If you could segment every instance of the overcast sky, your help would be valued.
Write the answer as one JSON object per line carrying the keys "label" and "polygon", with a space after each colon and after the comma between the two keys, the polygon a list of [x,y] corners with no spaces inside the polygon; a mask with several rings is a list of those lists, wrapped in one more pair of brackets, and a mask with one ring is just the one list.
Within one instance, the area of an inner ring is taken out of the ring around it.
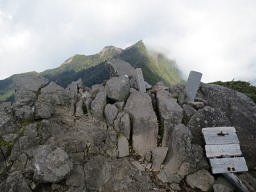
{"label": "overcast sky", "polygon": [[0,0],[0,80],[13,74],[30,71],[41,71],[59,66],[65,60],[75,54],[93,54],[99,52],[104,46],[111,45],[124,48],[140,40],[150,47],[160,50],[167,54],[169,58],[174,59],[180,68],[187,75],[190,70],[197,70],[203,72],[203,81],[230,80],[234,79],[249,80],[256,79],[256,0],[250,0],[133,0]]}

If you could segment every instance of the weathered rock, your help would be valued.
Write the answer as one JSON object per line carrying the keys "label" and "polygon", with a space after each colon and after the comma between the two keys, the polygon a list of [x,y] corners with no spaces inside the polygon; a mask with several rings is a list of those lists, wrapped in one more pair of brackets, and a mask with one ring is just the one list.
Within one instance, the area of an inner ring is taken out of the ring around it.
{"label": "weathered rock", "polygon": [[84,115],[83,106],[83,102],[84,104],[83,98],[80,97],[77,102],[76,105],[76,111],[75,116],[80,117],[82,117]]}
{"label": "weathered rock", "polygon": [[0,104],[0,136],[7,135],[5,134],[15,133],[17,129],[16,126],[12,111],[12,107],[10,102],[5,102]]}
{"label": "weathered rock", "polygon": [[116,102],[115,105],[119,110],[123,110],[123,109],[125,102],[123,101],[119,102]]}
{"label": "weathered rock", "polygon": [[104,118],[104,113],[103,115],[105,104],[106,106],[106,93],[105,91],[102,91],[98,92],[94,100],[92,101],[91,106],[91,112],[93,116],[100,120],[103,120]]}
{"label": "weathered rock", "polygon": [[169,144],[169,148],[166,161],[165,169],[166,169],[172,173],[174,174],[178,172],[180,167],[185,160],[189,152],[190,154],[192,150],[191,142],[192,138],[192,135],[189,129],[183,125],[181,124],[178,125],[176,125],[172,133],[171,137],[171,141]]}
{"label": "weathered rock", "polygon": [[168,149],[168,147],[158,147],[152,150],[152,163],[153,161],[152,167],[153,171],[159,171],[162,163],[163,163],[164,160],[166,156]]}
{"label": "weathered rock", "polygon": [[208,84],[203,84],[202,82],[199,92],[198,97],[208,101],[209,105],[224,112],[227,117],[231,122],[232,126],[236,127],[236,128],[240,142],[241,148],[245,157],[249,169],[255,167],[256,157],[253,152],[256,151],[256,131],[255,127],[256,123],[256,105],[250,98],[245,95],[241,93],[218,85]]}
{"label": "weathered rock", "polygon": [[198,145],[191,144],[192,136],[190,130],[186,127],[182,124],[175,126],[175,127],[172,133],[171,140],[172,141],[169,145],[168,153],[166,159],[166,164],[164,168],[168,170],[170,173],[177,174],[182,178],[187,175],[198,170],[203,169],[207,169],[210,167],[209,166],[202,147]]}
{"label": "weathered rock", "polygon": [[199,170],[199,171],[186,177],[186,183],[191,187],[195,189],[200,189],[202,191],[209,191],[211,189],[214,182],[214,178],[208,171],[204,170]]}
{"label": "weathered rock", "polygon": [[132,138],[133,148],[137,154],[144,156],[146,152],[150,151],[156,147],[157,145],[158,127],[157,122],[157,118],[154,112],[152,105],[151,98],[146,94],[139,93],[138,91],[131,89],[130,97],[128,99],[124,110],[129,114],[132,120],[133,134]]}
{"label": "weathered rock", "polygon": [[74,165],[74,167],[66,181],[66,185],[76,187],[84,187],[85,184],[84,179],[85,181],[83,167],[80,165]]}
{"label": "weathered rock", "polygon": [[214,192],[231,192],[235,191],[235,187],[230,183],[222,176],[219,176],[215,181],[213,187]]}
{"label": "weathered rock", "polygon": [[28,184],[26,180],[23,176],[21,172],[17,171],[14,172],[9,174],[7,179],[4,185],[0,186],[0,190],[4,192],[31,192],[31,191]]}
{"label": "weathered rock", "polygon": [[169,87],[169,92],[171,93],[172,97],[176,98],[177,100],[179,98],[180,94],[183,94],[185,97],[184,93],[185,85],[183,84],[176,84],[176,85]]}
{"label": "weathered rock", "polygon": [[94,157],[85,164],[84,169],[85,177],[87,188],[90,191],[98,191],[102,186],[105,183],[111,178],[111,167],[107,159],[102,156],[98,156]]}
{"label": "weathered rock", "polygon": [[118,156],[120,157],[124,157],[129,155],[129,143],[126,137],[122,136],[121,135],[118,139]]}
{"label": "weathered rock", "polygon": [[213,191],[216,192],[232,192],[235,191],[225,185],[221,184],[214,184],[213,187]]}
{"label": "weathered rock", "polygon": [[173,174],[168,171],[164,169],[161,169],[158,175],[157,176],[157,177],[161,182],[166,183],[180,183],[180,182],[182,179],[179,175]]}
{"label": "weathered rock", "polygon": [[145,81],[144,82],[146,90],[153,88],[152,87],[152,85]]}
{"label": "weathered rock", "polygon": [[134,74],[134,70],[135,70],[129,63],[123,60],[116,58],[112,58],[114,59],[111,59],[106,62],[105,61],[105,66],[108,71],[109,72],[111,77],[116,77],[125,75],[132,76]]}
{"label": "weathered rock", "polygon": [[176,99],[172,98],[171,94],[166,91],[163,90],[159,91],[158,91],[156,95],[157,101],[157,105],[161,120],[161,123],[163,127],[163,137],[162,146],[167,146],[169,138],[167,137],[172,134],[171,133],[175,125],[181,123],[183,116],[183,110],[178,104]]}
{"label": "weathered rock", "polygon": [[232,125],[231,124],[229,120],[224,113],[217,109],[212,108],[212,107],[207,106],[202,109],[201,109],[191,117],[191,118],[187,125],[190,129],[192,133],[193,137],[193,143],[199,144],[203,146],[204,142],[203,137],[201,132],[202,128],[209,127],[228,126]]}
{"label": "weathered rock", "polygon": [[68,156],[66,152],[59,148],[54,147],[47,145],[42,145],[35,149],[34,154],[33,164],[35,173],[34,174],[34,179],[38,181],[40,183],[46,183],[48,182],[55,183],[59,182],[65,178],[69,174],[72,169],[72,162],[70,161]]}
{"label": "weathered rock", "polygon": [[124,113],[121,118],[120,120],[119,127],[120,130],[123,135],[128,139],[130,138],[130,134],[131,124],[129,114],[125,113]]}
{"label": "weathered rock", "polygon": [[36,120],[41,119],[47,119],[51,117],[55,112],[54,106],[49,103],[46,103],[38,101],[37,103],[36,101],[35,108],[35,118]]}
{"label": "weathered rock", "polygon": [[116,105],[107,104],[105,107],[104,112],[104,114],[108,124],[111,125],[113,125],[113,123],[118,113],[118,109],[114,106]]}
{"label": "weathered rock", "polygon": [[203,108],[205,106],[204,102],[197,102],[193,101],[195,102],[188,102],[188,104],[198,110],[199,109]]}
{"label": "weathered rock", "polygon": [[124,101],[126,100],[128,96],[130,91],[130,87],[129,78],[124,76],[120,76],[122,77],[114,77],[107,81],[106,85],[106,89],[107,97],[115,101]]}
{"label": "weathered rock", "polygon": [[183,107],[182,105],[184,112],[184,119],[186,123],[187,124],[190,119],[197,111],[191,106],[187,104],[183,104]]}
{"label": "weathered rock", "polygon": [[30,74],[25,74],[14,78],[15,93],[14,96],[15,97],[14,108],[15,115],[18,119],[27,120],[32,120],[33,118],[33,112],[34,114],[33,106],[36,100],[41,88],[48,84],[48,80],[38,75]]}

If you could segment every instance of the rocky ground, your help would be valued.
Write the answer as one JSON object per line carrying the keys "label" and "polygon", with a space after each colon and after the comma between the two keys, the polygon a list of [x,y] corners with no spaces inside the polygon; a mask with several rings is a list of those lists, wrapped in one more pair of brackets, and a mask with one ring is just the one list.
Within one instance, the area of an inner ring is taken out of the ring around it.
{"label": "rocky ground", "polygon": [[200,130],[205,127],[222,126],[235,126],[241,143],[242,151],[249,167],[249,173],[238,174],[250,189],[255,188],[256,155],[256,105],[245,95],[217,85],[202,84],[195,102],[184,104],[184,85],[179,85],[167,87],[160,83],[152,88],[148,89],[147,93],[140,93],[136,88],[129,77],[125,76],[114,77],[100,85],[95,85],[91,88],[84,87],[79,80],[71,84],[65,89],[39,76],[31,75],[25,75],[16,80],[15,103],[0,103],[0,192],[48,192],[52,191],[57,192],[113,191],[142,192],[173,191],[205,191],[226,192],[236,190],[221,175],[211,175],[210,168],[204,152],[204,142]]}

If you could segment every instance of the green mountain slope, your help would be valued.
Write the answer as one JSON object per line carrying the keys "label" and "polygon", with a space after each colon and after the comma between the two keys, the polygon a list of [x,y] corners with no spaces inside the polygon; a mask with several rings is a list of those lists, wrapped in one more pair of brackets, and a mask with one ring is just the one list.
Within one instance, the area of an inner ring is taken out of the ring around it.
{"label": "green mountain slope", "polygon": [[[76,55],[66,60],[61,66],[54,69],[47,70],[39,74],[45,77],[51,81],[55,82],[65,88],[71,82],[81,78],[85,86],[89,86],[100,83],[104,80],[108,79],[109,75],[104,66],[104,62],[108,59],[115,57],[118,57],[130,63],[133,67],[137,68],[138,67],[142,68],[145,80],[151,84],[155,85],[154,84],[159,81],[163,81],[167,84],[173,84],[178,83],[182,81],[180,72],[176,66],[174,61],[168,59],[162,54],[152,51],[148,51],[142,41],[140,41],[135,44],[123,50],[112,46],[105,47],[100,53],[92,55],[87,56],[83,55]],[[11,100],[14,98],[12,96],[14,92],[13,79],[17,74],[6,79],[0,81],[0,101],[7,100]]]}
{"label": "green mountain slope", "polygon": [[240,92],[243,93],[249,97],[256,103],[256,86],[251,85],[249,82],[241,81],[230,81],[226,82],[218,81],[211,84],[215,84],[223,86]]}

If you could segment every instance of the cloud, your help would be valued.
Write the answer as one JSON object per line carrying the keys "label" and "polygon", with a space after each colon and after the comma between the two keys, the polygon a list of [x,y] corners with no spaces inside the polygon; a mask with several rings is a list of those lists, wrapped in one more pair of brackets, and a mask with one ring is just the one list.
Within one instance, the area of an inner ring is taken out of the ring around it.
{"label": "cloud", "polygon": [[255,0],[229,0],[223,1],[197,0],[193,1],[185,0],[154,0],[150,1],[144,0],[78,0],[74,1],[66,0],[46,0],[42,1],[20,0],[0,1],[0,80],[12,74],[35,70],[40,71],[58,66],[71,56],[75,54],[92,54],[100,51],[104,46],[111,45],[123,48],[141,39],[149,46],[164,51],[171,59],[175,59],[177,63],[187,76],[191,69],[203,72],[203,81],[209,81],[239,79],[247,80],[256,79],[256,14],[255,10],[256,4]]}

